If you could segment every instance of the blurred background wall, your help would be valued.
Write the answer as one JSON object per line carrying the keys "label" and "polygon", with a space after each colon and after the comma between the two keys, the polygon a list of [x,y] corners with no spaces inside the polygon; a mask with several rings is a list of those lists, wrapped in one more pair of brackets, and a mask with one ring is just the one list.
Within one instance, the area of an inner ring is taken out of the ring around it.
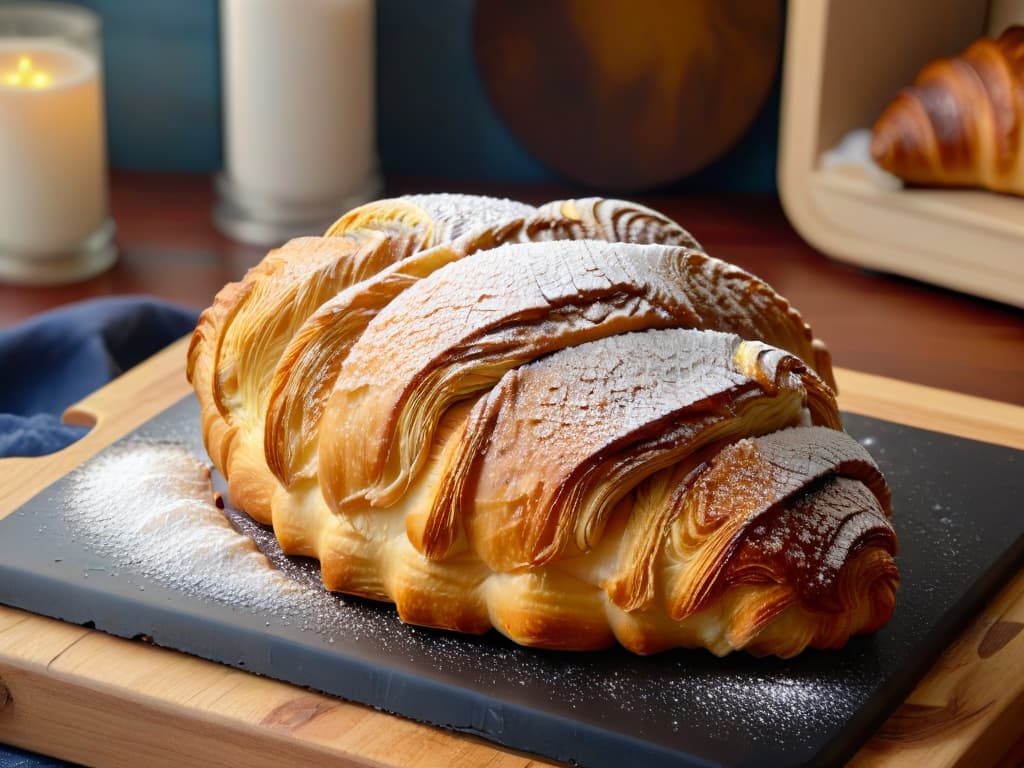
{"label": "blurred background wall", "polygon": [[[377,0],[377,124],[380,161],[384,174],[514,182],[558,181],[560,176],[535,158],[504,124],[488,98],[479,73],[473,45],[474,0]],[[98,12],[103,20],[109,154],[112,167],[123,169],[202,172],[220,169],[221,156],[218,0],[76,0]],[[670,189],[767,193],[775,191],[775,165],[779,111],[779,73],[776,65],[774,86],[751,126],[733,148],[707,168],[671,184]]]}

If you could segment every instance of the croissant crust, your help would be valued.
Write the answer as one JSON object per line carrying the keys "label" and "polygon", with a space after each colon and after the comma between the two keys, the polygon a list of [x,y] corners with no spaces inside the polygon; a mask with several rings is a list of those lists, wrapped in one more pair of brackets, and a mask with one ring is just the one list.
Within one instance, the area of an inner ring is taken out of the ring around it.
{"label": "croissant crust", "polygon": [[475,633],[496,629],[523,645],[588,651],[616,642],[642,655],[680,646],[790,656],[808,647],[841,647],[852,634],[875,631],[890,618],[899,581],[889,488],[869,453],[842,430],[827,349],[788,301],[753,275],[712,257],[678,224],[636,203],[596,198],[552,202],[538,208],[481,197],[429,195],[374,202],[344,215],[323,238],[301,238],[273,251],[240,282],[226,286],[197,323],[187,366],[200,403],[204,438],[213,463],[227,477],[232,504],[273,528],[284,552],[319,558],[325,588],[392,602],[405,622]]}
{"label": "croissant crust", "polygon": [[871,148],[873,157],[885,169],[913,184],[952,186],[980,186],[991,190],[1024,195],[1024,25],[1008,28],[997,40],[986,38],[978,39],[959,56],[932,62],[923,69],[912,86],[903,90],[883,112],[874,125]]}

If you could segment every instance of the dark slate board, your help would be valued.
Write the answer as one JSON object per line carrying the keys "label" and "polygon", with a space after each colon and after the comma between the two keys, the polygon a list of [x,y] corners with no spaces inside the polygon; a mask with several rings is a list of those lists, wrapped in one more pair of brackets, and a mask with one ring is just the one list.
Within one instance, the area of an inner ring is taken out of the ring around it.
{"label": "dark slate board", "polygon": [[[755,659],[739,653],[721,660],[703,651],[678,651],[641,659],[617,649],[583,655],[520,649],[495,633],[471,637],[401,625],[390,606],[339,596],[320,596],[332,609],[313,620],[293,620],[183,593],[146,574],[145,563],[112,563],[75,535],[69,477],[56,483],[0,523],[0,602],[125,637],[149,636],[155,643],[555,759],[593,766],[747,765],[839,764],[849,757],[904,697],[980,606],[1024,560],[1024,452],[849,415],[848,430],[870,448],[893,487],[902,584],[894,620],[876,636],[854,639],[840,652],[808,652],[793,660]],[[196,401],[189,396],[124,439],[179,443],[203,458]],[[233,520],[298,581],[316,581],[315,563],[281,556],[268,532],[229,510]]]}

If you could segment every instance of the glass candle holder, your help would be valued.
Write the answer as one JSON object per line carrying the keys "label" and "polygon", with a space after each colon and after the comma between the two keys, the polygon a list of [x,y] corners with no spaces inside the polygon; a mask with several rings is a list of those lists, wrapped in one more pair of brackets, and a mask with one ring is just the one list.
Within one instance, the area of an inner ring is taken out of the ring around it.
{"label": "glass candle holder", "polygon": [[117,256],[109,210],[99,17],[84,8],[57,3],[35,2],[0,5],[0,281],[29,284],[58,284],[84,279],[105,270]]}
{"label": "glass candle holder", "polygon": [[377,170],[375,129],[374,0],[310,0],[298,12],[294,0],[220,0],[225,171],[216,178],[218,201],[212,215],[217,228],[237,240],[268,247],[300,235],[319,235],[344,212],[379,195],[382,187]]}

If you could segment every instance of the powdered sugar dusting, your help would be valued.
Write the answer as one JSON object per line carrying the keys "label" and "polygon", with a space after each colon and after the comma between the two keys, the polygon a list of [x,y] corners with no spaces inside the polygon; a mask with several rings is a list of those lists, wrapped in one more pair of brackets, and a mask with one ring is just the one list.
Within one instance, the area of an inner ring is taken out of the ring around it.
{"label": "powdered sugar dusting", "polygon": [[434,220],[434,242],[450,242],[466,235],[477,233],[530,216],[536,209],[532,206],[508,199],[473,195],[446,193],[429,193],[431,194],[409,195],[405,199],[424,208]]}
{"label": "powdered sugar dusting", "polygon": [[93,549],[122,567],[188,594],[259,610],[274,610],[294,598],[301,588],[272,567],[251,541],[234,530],[214,504],[209,469],[184,448],[176,444],[131,442],[116,446],[87,465],[73,478],[73,509],[66,510],[69,527]]}
{"label": "powdered sugar dusting", "polygon": [[339,636],[355,642],[369,639],[380,647],[388,648],[400,626],[392,605],[370,606],[364,601],[324,592],[315,562],[287,557],[279,550],[271,530],[230,509],[228,516],[215,505],[209,467],[183,444],[163,441],[134,440],[117,444],[81,467],[71,476],[64,517],[72,535],[111,563],[110,575],[122,578],[142,577],[191,598],[219,603],[265,616],[267,626],[279,624],[317,633],[333,644]]}
{"label": "powdered sugar dusting", "polygon": [[890,553],[895,553],[895,536],[887,518],[872,493],[859,481],[841,477],[832,477],[787,504],[771,523],[762,523],[754,527],[747,541],[752,550],[767,558],[779,556],[787,562],[786,572],[792,574],[794,582],[804,595],[819,594],[835,586],[841,569],[858,546],[869,537],[878,542],[887,542]]}

